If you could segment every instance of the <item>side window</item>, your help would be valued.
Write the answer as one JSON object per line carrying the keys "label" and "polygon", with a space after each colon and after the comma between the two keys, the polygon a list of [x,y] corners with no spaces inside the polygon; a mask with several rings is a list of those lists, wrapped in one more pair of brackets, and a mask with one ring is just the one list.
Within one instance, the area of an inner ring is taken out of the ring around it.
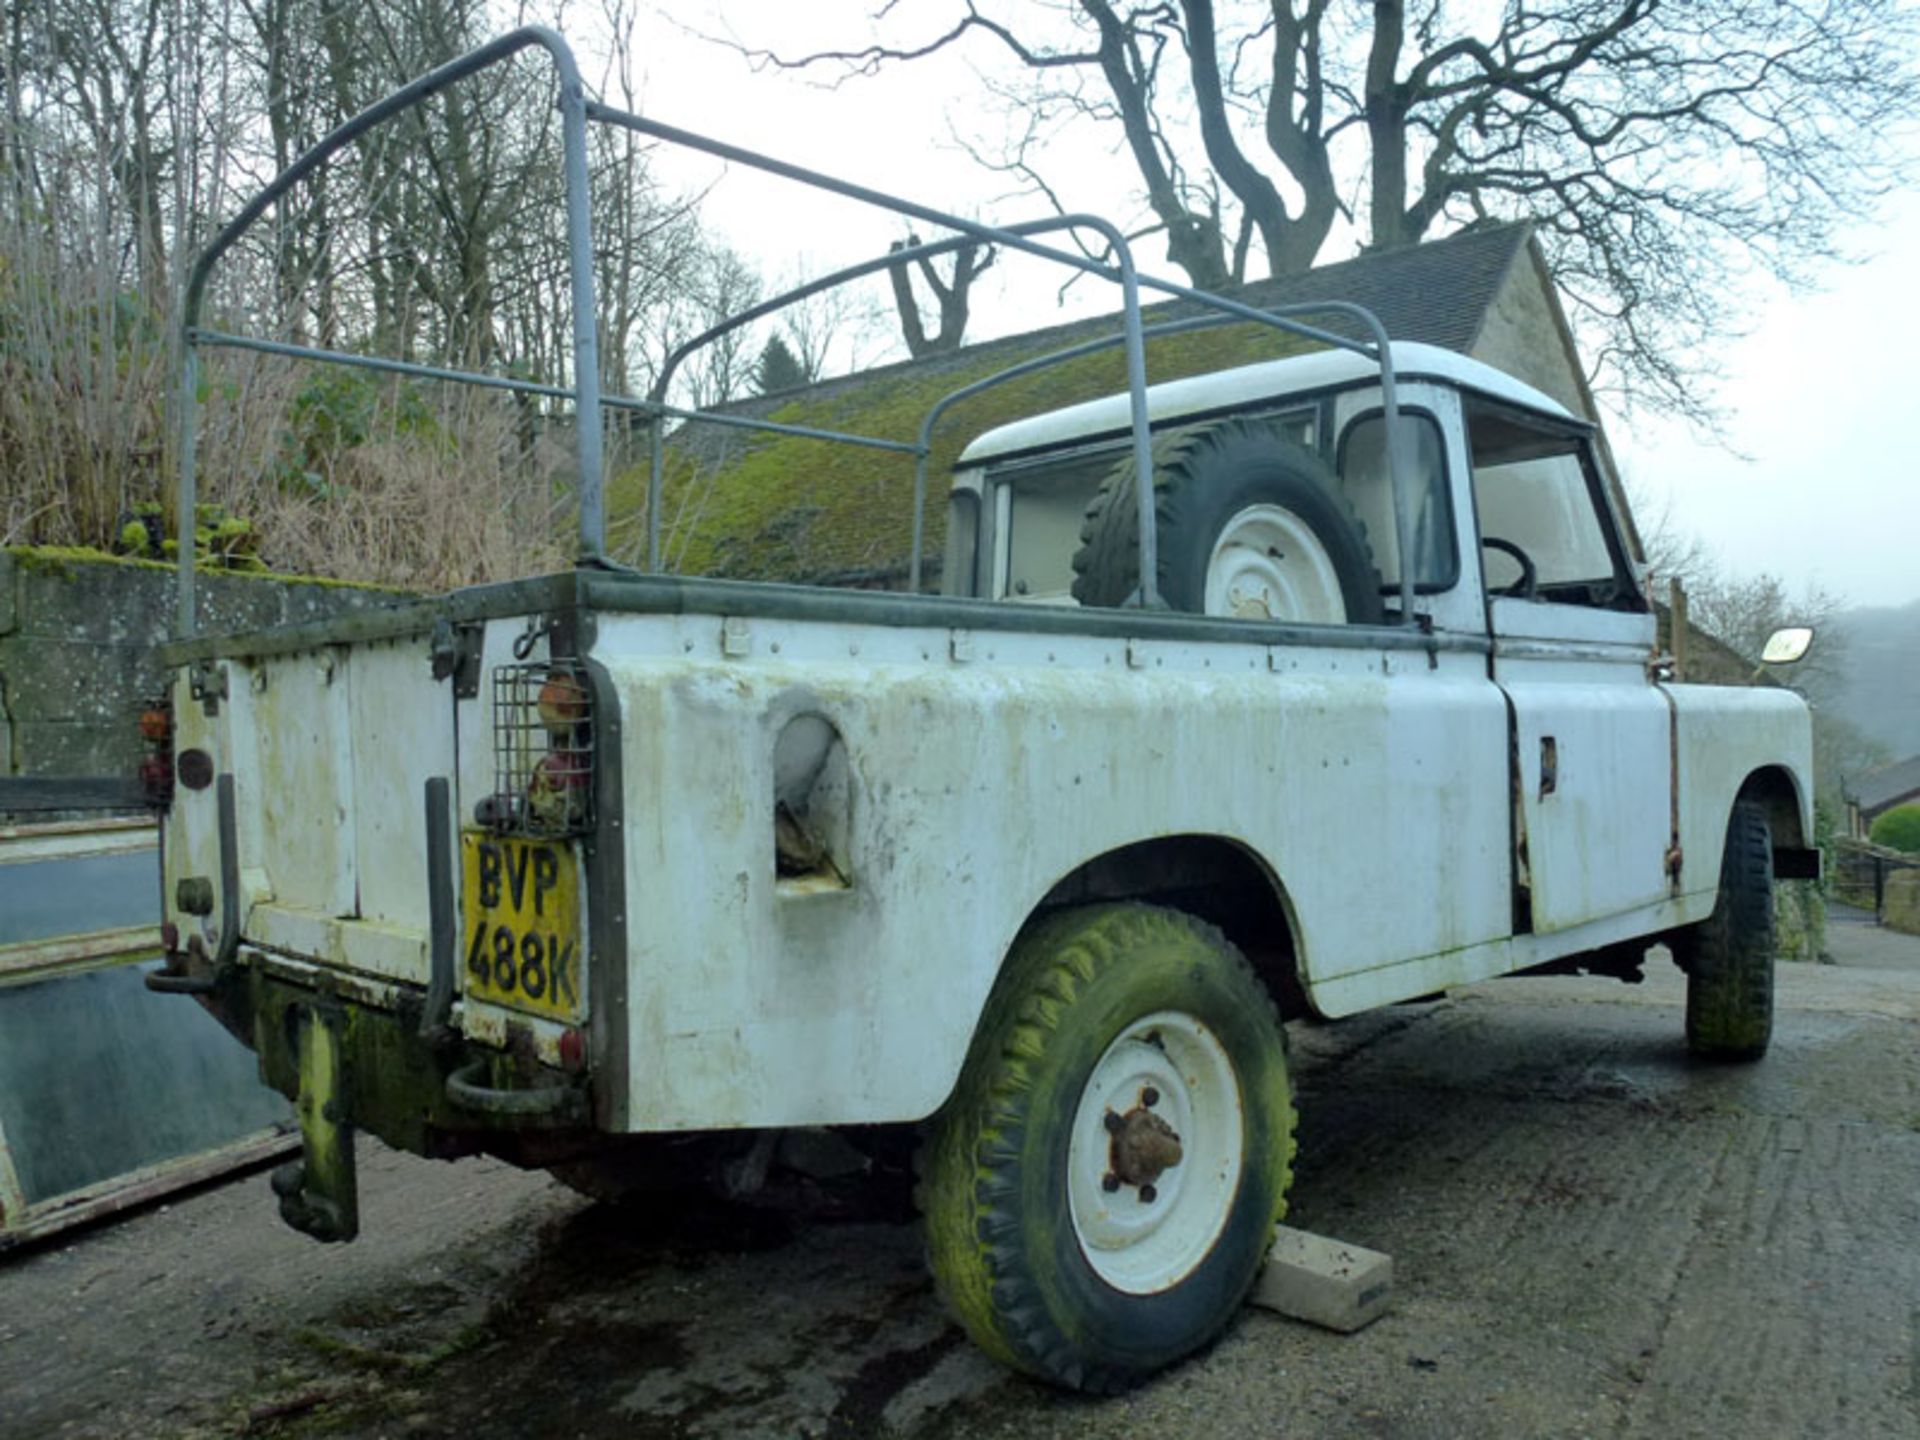
{"label": "side window", "polygon": [[1583,434],[1569,433],[1542,420],[1481,403],[1468,408],[1468,435],[1473,457],[1473,488],[1480,527],[1487,587],[1491,594],[1527,594],[1560,603],[1638,610],[1645,607],[1628,573],[1601,497],[1601,488]]}
{"label": "side window", "polygon": [[1010,476],[999,489],[1005,500],[1005,580],[1002,598],[1072,604],[1073,558],[1080,544],[1080,529],[1087,507],[1116,460],[1112,451],[1069,457]]}
{"label": "side window", "polygon": [[[1412,473],[1414,579],[1418,593],[1436,593],[1450,588],[1458,581],[1459,567],[1449,487],[1447,483],[1440,429],[1431,416],[1402,410],[1401,417]],[[1340,441],[1338,467],[1346,497],[1364,526],[1381,576],[1383,593],[1397,593],[1401,575],[1392,478],[1388,464],[1384,415],[1376,413],[1349,424]]]}

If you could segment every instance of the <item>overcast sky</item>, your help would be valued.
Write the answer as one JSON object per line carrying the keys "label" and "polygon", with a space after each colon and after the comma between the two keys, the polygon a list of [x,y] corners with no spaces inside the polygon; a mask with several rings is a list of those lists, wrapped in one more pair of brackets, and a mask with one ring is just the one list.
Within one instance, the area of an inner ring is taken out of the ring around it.
{"label": "overcast sky", "polygon": [[1920,203],[1908,196],[1888,205],[1882,223],[1849,238],[1870,260],[1829,270],[1820,294],[1773,298],[1760,308],[1758,328],[1728,346],[1723,397],[1729,409],[1728,437],[1750,460],[1690,440],[1683,425],[1609,422],[1618,458],[1648,511],[1669,502],[1674,524],[1707,540],[1735,572],[1777,574],[1793,584],[1817,583],[1860,605],[1897,605],[1920,599],[1920,453],[1903,427],[1920,406],[1902,356],[1920,333]]}
{"label": "overcast sky", "polygon": [[[1694,437],[1678,422],[1609,418],[1608,429],[1647,528],[1660,520],[1703,539],[1735,575],[1774,573],[1795,589],[1816,584],[1857,605],[1896,605],[1920,599],[1920,509],[1913,496],[1920,449],[1898,430],[1919,401],[1898,358],[1920,332],[1920,200],[1903,199],[1846,241],[1864,263],[1831,269],[1816,296],[1755,295],[1752,333],[1728,341],[1722,357],[1728,436],[1747,459]],[[1008,200],[1013,182],[981,172],[950,138],[995,113],[970,66],[958,55],[898,68],[830,90],[775,73],[754,74],[738,56],[694,37],[682,25],[717,33],[730,21],[742,38],[782,46],[820,43],[823,14],[861,15],[864,5],[793,5],[765,0],[674,4],[680,25],[655,12],[637,27],[641,108],[657,118],[983,220],[1012,221],[1042,213],[1038,202]],[[869,257],[904,231],[895,217],[684,157],[666,162],[673,183],[708,185],[706,220],[774,279],[786,279]],[[969,339],[1056,322],[1066,314],[1115,306],[1094,284],[1078,285],[1058,309],[1058,277],[1031,262],[998,266],[978,304]],[[1132,172],[1089,137],[1075,153],[1048,152],[1048,170],[1079,186],[1065,201],[1126,220]],[[1148,242],[1142,266],[1181,279]],[[1347,258],[1337,240],[1323,260]]]}

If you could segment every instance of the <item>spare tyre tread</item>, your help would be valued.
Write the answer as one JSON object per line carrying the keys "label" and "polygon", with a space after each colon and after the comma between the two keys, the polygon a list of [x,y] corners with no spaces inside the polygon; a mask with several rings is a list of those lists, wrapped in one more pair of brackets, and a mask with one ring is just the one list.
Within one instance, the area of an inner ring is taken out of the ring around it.
{"label": "spare tyre tread", "polygon": [[[1194,513],[1207,505],[1209,487],[1224,484],[1208,463],[1213,457],[1251,444],[1304,480],[1310,480],[1347,534],[1321,536],[1322,544],[1350,541],[1354,551],[1346,566],[1350,583],[1344,585],[1348,623],[1377,623],[1381,617],[1380,577],[1364,525],[1321,458],[1259,421],[1236,419],[1166,430],[1153,437],[1154,508],[1159,541],[1155,578],[1160,595],[1176,609],[1198,610],[1204,601],[1189,604],[1187,578],[1173,574],[1171,538],[1185,534],[1191,525],[1202,523]],[[1131,452],[1108,474],[1084,514],[1078,550],[1073,558],[1073,596],[1082,606],[1117,607],[1135,600],[1138,590],[1138,514]]]}

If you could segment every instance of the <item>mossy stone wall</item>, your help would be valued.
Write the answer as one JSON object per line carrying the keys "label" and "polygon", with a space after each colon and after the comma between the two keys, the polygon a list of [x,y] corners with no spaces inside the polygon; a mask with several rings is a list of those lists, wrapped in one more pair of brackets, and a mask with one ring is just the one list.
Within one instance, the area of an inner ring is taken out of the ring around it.
{"label": "mossy stone wall", "polygon": [[[83,551],[24,548],[0,551],[0,776],[77,776],[132,775],[143,753],[137,723],[142,701],[163,692],[166,681],[155,648],[171,636],[175,611],[175,571],[170,567]],[[199,578],[202,626],[211,631],[241,631],[318,619],[403,598],[393,591],[284,577],[203,572]]]}
{"label": "mossy stone wall", "polygon": [[1883,923],[1890,928],[1910,934],[1920,935],[1920,870],[1902,870],[1889,875],[1886,881],[1882,914]]}
{"label": "mossy stone wall", "polygon": [[1819,884],[1805,881],[1776,882],[1775,891],[1776,952],[1780,960],[1818,962],[1825,948],[1827,905]]}

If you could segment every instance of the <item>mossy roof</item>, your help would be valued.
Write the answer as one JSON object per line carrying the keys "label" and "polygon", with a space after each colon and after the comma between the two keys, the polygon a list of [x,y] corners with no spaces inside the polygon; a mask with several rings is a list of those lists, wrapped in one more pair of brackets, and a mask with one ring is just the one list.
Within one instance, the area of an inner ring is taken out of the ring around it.
{"label": "mossy roof", "polygon": [[[877,583],[905,573],[911,543],[914,457],[840,443],[703,426],[683,426],[669,441],[662,516],[663,562],[672,572],[770,580]],[[1234,298],[1261,309],[1329,298],[1351,299],[1375,311],[1393,337],[1469,351],[1529,231],[1520,225],[1499,227],[1245,287]],[[734,407],[735,412],[783,423],[913,443],[928,410],[951,392],[1016,364],[1115,330],[1111,316],[963,348],[951,354],[895,365]],[[1117,348],[1044,369],[970,398],[949,412],[934,435],[928,473],[925,556],[937,558],[943,547],[948,479],[954,459],[972,438],[1002,423],[1123,390],[1124,360]],[[1161,337],[1148,342],[1148,377],[1154,383],[1301,352],[1313,344],[1251,323]],[[615,549],[634,556],[644,551],[647,468],[643,458],[617,469],[608,488],[608,508]],[[1170,318],[1188,306],[1148,306],[1147,323]]]}

